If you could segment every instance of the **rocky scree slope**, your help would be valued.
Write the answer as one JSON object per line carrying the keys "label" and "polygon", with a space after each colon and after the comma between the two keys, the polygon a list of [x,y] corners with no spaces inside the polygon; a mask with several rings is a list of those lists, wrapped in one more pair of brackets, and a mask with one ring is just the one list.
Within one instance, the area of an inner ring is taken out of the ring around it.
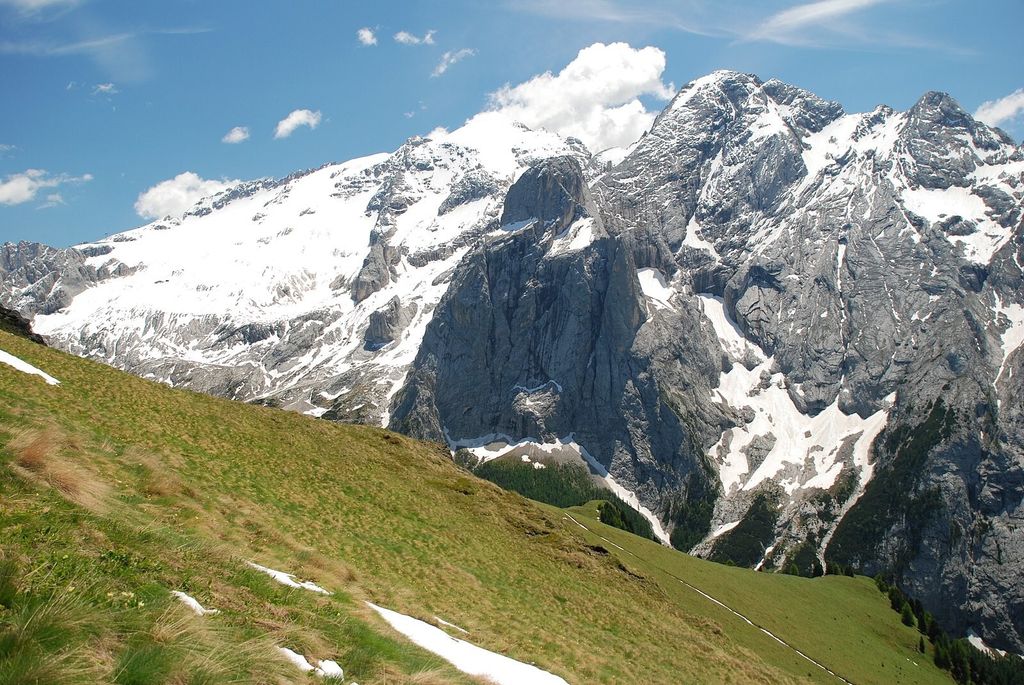
{"label": "rocky scree slope", "polygon": [[929,92],[905,113],[883,107],[858,115],[785,83],[718,71],[686,85],[622,162],[603,174],[578,142],[483,119],[444,136],[411,140],[396,153],[330,166],[282,181],[249,183],[203,202],[185,216],[65,251],[27,244],[3,247],[0,303],[20,309],[53,344],[161,380],[239,399],[268,401],[329,418],[380,423],[489,454],[492,444],[530,442],[575,453],[638,500],[679,548],[753,567],[815,570],[831,561],[891,576],[956,633],[972,627],[997,646],[1024,652],[1021,509],[1024,492],[1024,408],[1022,402],[1024,153],[1004,133],[975,121],[947,95]]}

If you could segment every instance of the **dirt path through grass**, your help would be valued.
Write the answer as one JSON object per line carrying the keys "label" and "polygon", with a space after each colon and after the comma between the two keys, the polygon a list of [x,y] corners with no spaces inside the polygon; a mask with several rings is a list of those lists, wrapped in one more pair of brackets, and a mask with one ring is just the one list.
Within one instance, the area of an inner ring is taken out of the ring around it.
{"label": "dirt path through grass", "polygon": [[[812,658],[776,635],[718,599],[708,594],[685,580],[666,570],[659,567],[660,570],[708,600],[718,605],[736,616],[751,626],[759,630],[812,664],[834,677],[848,685],[855,685],[851,681],[836,673],[821,663]],[[645,563],[650,563],[632,552],[609,540],[580,522],[568,512],[564,512],[566,517],[574,523],[605,542]]]}

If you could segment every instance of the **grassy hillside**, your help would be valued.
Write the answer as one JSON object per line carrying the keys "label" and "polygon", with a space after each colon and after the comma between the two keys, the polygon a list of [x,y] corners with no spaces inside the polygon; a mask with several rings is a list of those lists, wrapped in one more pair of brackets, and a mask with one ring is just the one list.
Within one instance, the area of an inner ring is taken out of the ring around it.
{"label": "grassy hillside", "polygon": [[[600,544],[632,571],[654,580],[675,606],[684,611],[709,614],[743,645],[760,650],[755,640],[762,627],[847,680],[857,683],[924,683],[951,682],[949,676],[935,668],[930,652],[924,656],[917,651],[920,635],[917,630],[901,624],[872,580],[865,577],[826,576],[812,579],[715,564],[662,547],[599,522],[596,502],[564,510],[587,529],[583,534],[595,544]],[[715,597],[757,625],[752,631],[751,626],[696,591]],[[809,677],[822,670],[799,656]]]}
{"label": "grassy hillside", "polygon": [[[338,660],[350,683],[465,683],[473,681],[402,638],[365,607],[364,599],[436,623],[436,616],[469,630],[462,638],[581,683],[780,682],[838,682],[778,642],[686,588],[669,574],[712,585],[735,606],[856,682],[949,682],[925,659],[911,667],[904,645],[910,637],[873,587],[844,577],[809,580],[733,569],[688,557],[594,521],[587,524],[625,549],[619,551],[571,522],[562,511],[533,503],[461,471],[441,449],[373,428],[333,424],[282,411],[239,404],[158,385],[0,333],[0,347],[61,380],[58,387],[0,364],[0,683],[116,682],[121,683],[318,682],[279,658],[272,646],[287,646],[312,658]],[[299,575],[335,592],[330,597],[287,588],[244,565],[249,560]],[[182,589],[220,614],[196,618],[168,594]]]}

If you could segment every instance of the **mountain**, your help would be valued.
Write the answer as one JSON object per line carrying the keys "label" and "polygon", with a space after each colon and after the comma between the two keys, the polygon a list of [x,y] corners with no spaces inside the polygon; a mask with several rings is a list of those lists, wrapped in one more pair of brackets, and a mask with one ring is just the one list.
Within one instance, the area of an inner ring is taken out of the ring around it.
{"label": "mountain", "polygon": [[1024,152],[1003,133],[974,120],[945,93],[927,93],[906,113],[883,107],[858,115],[786,83],[733,72],[717,72],[685,86],[619,164],[608,167],[575,142],[482,115],[456,131],[410,141],[394,154],[334,165],[278,182],[246,184],[203,202],[186,215],[63,252],[31,244],[3,247],[0,302],[30,316],[52,344],[166,382],[239,399],[273,403],[327,418],[379,423],[487,459],[541,454],[588,464],[615,493],[647,515],[660,539],[709,558],[767,570],[795,567],[810,575],[837,564],[885,576],[921,602],[955,635],[974,630],[998,647],[1024,652],[1024,591],[1016,580],[1024,568],[1024,415],[1020,345],[1024,338]]}
{"label": "mountain", "polygon": [[591,157],[580,142],[524,128],[487,113],[457,131],[408,141],[392,155],[382,154],[302,172],[277,181],[263,180],[242,184],[201,202],[180,218],[168,218],[97,242],[64,250],[28,243],[0,247],[0,268],[4,273],[2,302],[34,318],[34,328],[64,350],[101,360],[142,376],[236,399],[267,402],[316,415],[327,413],[380,424],[389,400],[416,352],[425,326],[453,271],[471,243],[497,220],[505,191],[515,176],[534,162],[553,155],[570,155],[587,164]]}

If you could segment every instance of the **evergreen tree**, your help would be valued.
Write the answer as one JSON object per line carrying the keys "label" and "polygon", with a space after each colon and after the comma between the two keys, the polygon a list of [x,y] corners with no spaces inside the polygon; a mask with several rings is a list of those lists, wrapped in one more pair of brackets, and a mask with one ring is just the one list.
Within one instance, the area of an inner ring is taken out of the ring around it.
{"label": "evergreen tree", "polygon": [[931,626],[934,621],[934,617],[928,611],[924,611],[922,615],[919,618],[919,631],[924,635],[929,635],[932,629]]}
{"label": "evergreen tree", "polygon": [[936,644],[935,649],[934,662],[937,667],[943,670],[948,670],[951,664],[949,655],[946,646],[940,642],[941,643]]}
{"label": "evergreen tree", "polygon": [[915,619],[913,611],[909,603],[904,601],[901,611],[901,619],[904,624],[911,627],[915,626]]}
{"label": "evergreen tree", "polygon": [[901,591],[895,586],[891,586],[888,592],[891,608],[895,611],[901,611],[905,600]]}

